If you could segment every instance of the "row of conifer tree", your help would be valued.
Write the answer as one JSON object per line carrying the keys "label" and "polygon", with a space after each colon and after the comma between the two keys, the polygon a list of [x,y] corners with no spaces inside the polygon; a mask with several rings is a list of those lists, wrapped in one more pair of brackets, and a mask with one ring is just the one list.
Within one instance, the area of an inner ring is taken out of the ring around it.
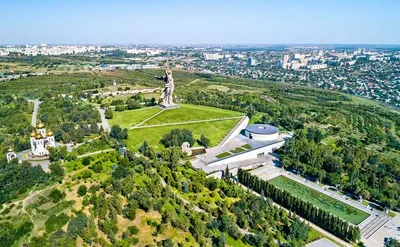
{"label": "row of conifer tree", "polygon": [[319,226],[329,232],[343,239],[355,242],[360,239],[360,231],[358,227],[348,223],[348,222],[328,212],[317,207],[310,203],[305,201],[298,197],[294,196],[290,193],[279,188],[278,188],[267,181],[259,178],[242,169],[238,169],[238,181],[242,184],[263,196],[271,198],[275,202],[313,223]]}

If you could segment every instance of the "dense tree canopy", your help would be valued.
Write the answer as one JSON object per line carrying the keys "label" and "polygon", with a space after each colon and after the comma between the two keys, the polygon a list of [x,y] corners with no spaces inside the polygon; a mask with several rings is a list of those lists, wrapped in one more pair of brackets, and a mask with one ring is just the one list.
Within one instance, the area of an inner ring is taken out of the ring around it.
{"label": "dense tree canopy", "polygon": [[160,142],[162,144],[166,147],[178,146],[180,147],[184,142],[188,142],[192,147],[195,141],[194,139],[191,131],[187,129],[174,129],[169,133],[163,136],[163,137]]}

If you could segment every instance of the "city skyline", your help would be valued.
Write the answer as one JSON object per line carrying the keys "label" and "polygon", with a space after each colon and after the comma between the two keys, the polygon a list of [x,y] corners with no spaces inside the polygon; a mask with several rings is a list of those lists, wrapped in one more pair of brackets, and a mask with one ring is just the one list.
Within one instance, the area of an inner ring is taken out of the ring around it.
{"label": "city skyline", "polygon": [[237,1],[228,1],[193,3],[174,1],[168,3],[157,1],[142,3],[135,1],[116,1],[111,4],[104,1],[88,1],[82,4],[77,1],[65,3],[58,1],[50,3],[40,0],[31,2],[6,0],[2,3],[3,11],[0,21],[7,24],[0,27],[0,32],[4,34],[0,41],[0,45],[21,44],[130,44],[234,44],[265,45],[280,44],[284,45],[295,44],[384,44],[393,45],[400,44],[400,34],[393,32],[394,25],[400,22],[400,17],[395,15],[400,9],[400,3],[393,1],[380,2],[371,0],[367,1],[337,1],[330,3],[323,1],[291,1],[284,3],[275,3],[271,1],[245,3]]}

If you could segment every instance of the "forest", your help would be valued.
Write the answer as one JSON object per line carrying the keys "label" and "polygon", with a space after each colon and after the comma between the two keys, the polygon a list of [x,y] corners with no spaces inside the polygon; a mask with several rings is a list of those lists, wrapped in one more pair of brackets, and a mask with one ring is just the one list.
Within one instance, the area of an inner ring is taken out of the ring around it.
{"label": "forest", "polygon": [[[131,72],[117,71],[106,74],[89,74],[81,73],[25,78],[0,84],[3,90],[0,96],[0,146],[4,154],[11,145],[17,152],[29,148],[30,121],[33,106],[27,99],[40,98],[39,119],[55,133],[58,143],[84,143],[69,154],[63,146],[50,151],[52,164],[49,173],[28,164],[7,164],[3,154],[0,161],[0,240],[6,247],[30,242],[30,246],[129,246],[140,243],[144,246],[224,246],[228,244],[234,246],[302,246],[323,236],[300,220],[298,216],[305,218],[340,237],[355,242],[360,238],[358,228],[263,181],[255,179],[240,170],[239,181],[263,196],[258,197],[243,189],[228,176],[221,179],[209,178],[204,172],[193,169],[178,145],[182,139],[194,144],[194,138],[186,130],[175,130],[159,139],[166,149],[156,152],[145,143],[137,150],[129,150],[123,158],[116,151],[78,158],[79,155],[112,147],[118,149],[128,137],[128,130],[114,124],[108,136],[98,125],[100,118],[96,103],[85,98],[85,92],[109,86],[113,82],[147,86],[160,86],[160,81],[154,78],[161,73],[157,70]],[[267,123],[279,127],[280,131],[293,133],[293,138],[279,151],[280,161],[285,169],[298,171],[302,175],[336,187],[340,190],[378,203],[383,207],[397,210],[400,206],[398,181],[400,174],[400,120],[398,112],[375,103],[366,104],[354,97],[335,92],[287,84],[195,73],[173,72],[176,83],[177,103],[204,105],[243,112],[249,116],[251,123]],[[139,108],[142,99],[136,97],[109,104],[122,110]],[[23,208],[23,203],[14,201],[24,197],[32,190],[42,192]],[[290,209],[292,213],[273,205],[273,200]],[[197,141],[209,143],[204,136]],[[219,90],[217,86],[225,86],[228,90]],[[32,221],[26,214],[34,215]],[[88,142],[90,137],[99,138]]]}

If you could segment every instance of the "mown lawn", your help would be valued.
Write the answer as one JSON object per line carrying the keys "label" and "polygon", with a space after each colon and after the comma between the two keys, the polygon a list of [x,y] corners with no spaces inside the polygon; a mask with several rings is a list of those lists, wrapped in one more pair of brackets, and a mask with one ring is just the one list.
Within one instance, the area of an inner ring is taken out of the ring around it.
{"label": "mown lawn", "polygon": [[180,108],[168,110],[165,111],[155,117],[144,123],[144,125],[150,125],[168,123],[174,123],[191,121],[213,119],[229,117],[239,117],[243,115],[243,113],[212,107],[194,105],[184,104],[179,104]]}
{"label": "mown lawn", "polygon": [[216,158],[221,159],[229,156],[233,154],[229,152],[225,152],[217,155],[216,154]]}
{"label": "mown lawn", "polygon": [[291,193],[295,196],[299,197],[306,201],[311,203],[316,206],[333,214],[356,225],[360,223],[369,216],[369,214],[353,207],[342,202],[301,184],[283,176],[279,176],[269,181],[269,182],[278,187]]}
{"label": "mown lawn", "polygon": [[202,133],[203,134],[212,141],[210,146],[216,146],[229,132],[237,123],[240,119],[228,119],[230,120],[225,120],[210,122],[198,123],[194,123],[179,125],[165,126],[142,128],[135,129],[129,130],[128,134],[127,147],[128,148],[134,151],[137,151],[141,144],[146,140],[149,145],[157,150],[163,149],[163,145],[159,143],[162,137],[169,132],[174,129],[187,129],[191,130],[195,139],[199,139]]}
{"label": "mown lawn", "polygon": [[148,118],[161,111],[161,108],[157,107],[146,107],[148,108],[143,108],[135,110],[130,110],[119,112],[115,111],[113,114],[113,118],[108,120],[111,127],[113,125],[118,125],[123,128],[127,128],[131,127]]}

